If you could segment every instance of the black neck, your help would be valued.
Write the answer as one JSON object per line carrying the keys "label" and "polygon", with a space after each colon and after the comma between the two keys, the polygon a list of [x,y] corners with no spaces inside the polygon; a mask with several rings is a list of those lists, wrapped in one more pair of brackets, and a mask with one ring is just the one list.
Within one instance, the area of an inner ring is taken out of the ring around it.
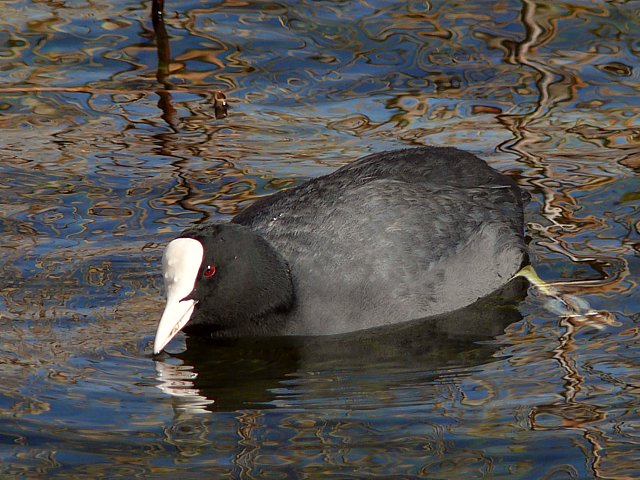
{"label": "black neck", "polygon": [[203,245],[205,252],[202,269],[213,263],[216,267],[216,274],[210,278],[199,277],[192,296],[198,301],[195,311],[185,330],[205,328],[215,331],[247,335],[282,330],[285,325],[275,325],[283,322],[284,314],[292,308],[294,301],[294,290],[289,267],[285,260],[265,238],[246,227],[233,224],[212,224],[184,232],[182,236],[198,239]]}

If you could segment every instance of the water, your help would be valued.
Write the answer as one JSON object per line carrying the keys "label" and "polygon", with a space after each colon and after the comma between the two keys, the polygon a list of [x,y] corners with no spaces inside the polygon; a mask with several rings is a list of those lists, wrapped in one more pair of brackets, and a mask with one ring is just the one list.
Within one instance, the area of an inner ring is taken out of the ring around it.
{"label": "water", "polygon": [[[0,374],[0,473],[17,477],[290,478],[575,478],[635,478],[640,477],[638,223],[640,152],[638,2],[384,2],[168,2],[163,24],[152,25],[149,2],[29,1],[4,1],[0,30],[0,231]],[[158,266],[163,246],[181,229],[196,222],[227,219],[256,198],[321,175],[366,153],[418,144],[454,145],[473,151],[512,176],[533,195],[526,214],[535,270],[565,295],[575,295],[599,315],[563,318],[545,296],[532,290],[509,311],[483,310],[456,320],[445,333],[415,324],[373,334],[332,339],[276,339],[207,345],[181,336],[170,345],[171,356],[154,362],[150,347],[163,302]],[[228,96],[228,115],[214,108],[216,90]]]}

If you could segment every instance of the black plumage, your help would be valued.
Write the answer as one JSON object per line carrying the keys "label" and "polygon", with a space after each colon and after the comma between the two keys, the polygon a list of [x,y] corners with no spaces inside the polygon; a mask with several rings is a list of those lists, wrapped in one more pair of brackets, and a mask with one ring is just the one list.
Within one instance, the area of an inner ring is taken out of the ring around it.
{"label": "black plumage", "polygon": [[[226,224],[211,224],[188,229],[180,236],[197,239],[204,245],[204,259],[191,296],[197,303],[185,330],[211,332],[220,336],[269,335],[309,335],[341,333],[433,316],[465,307],[505,285],[528,259],[523,237],[523,193],[513,180],[493,169],[475,155],[453,148],[420,147],[371,155],[294,188],[258,200]],[[202,273],[208,264],[215,264],[216,274],[206,278]]]}

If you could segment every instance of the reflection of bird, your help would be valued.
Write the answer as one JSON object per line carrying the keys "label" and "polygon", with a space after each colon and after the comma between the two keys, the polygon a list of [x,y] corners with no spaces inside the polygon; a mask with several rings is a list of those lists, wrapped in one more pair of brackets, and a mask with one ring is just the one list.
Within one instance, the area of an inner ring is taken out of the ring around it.
{"label": "reflection of bird", "polygon": [[[494,360],[499,343],[485,341],[503,333],[508,325],[521,320],[520,312],[513,306],[525,297],[528,283],[522,277],[466,308],[438,316],[340,335],[305,337],[206,338],[191,336],[186,340],[187,350],[171,356],[173,360],[158,359],[155,363],[158,374],[158,388],[172,396],[175,412],[195,413],[210,410],[239,410],[257,406],[261,409],[299,402],[327,406],[335,395],[351,408],[377,402],[375,397],[389,391],[399,391],[411,383],[411,389],[422,402],[431,395],[436,395],[441,372],[449,374],[453,368],[471,368]],[[286,382],[286,388],[282,392],[282,382]]]}
{"label": "reflection of bird", "polygon": [[342,333],[438,315],[469,305],[506,284],[528,259],[523,240],[523,194],[513,180],[494,170],[476,156],[453,148],[424,147],[370,155],[327,175],[255,202],[229,223],[191,227],[169,244],[162,259],[167,290],[167,304],[157,331],[154,350],[157,354],[180,329],[222,336],[285,335],[309,335]]}

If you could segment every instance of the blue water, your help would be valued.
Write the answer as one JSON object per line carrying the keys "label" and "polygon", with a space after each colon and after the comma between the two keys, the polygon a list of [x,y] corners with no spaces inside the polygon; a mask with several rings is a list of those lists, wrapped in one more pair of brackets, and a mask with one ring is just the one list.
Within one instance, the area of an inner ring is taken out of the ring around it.
{"label": "blue water", "polygon": [[[163,26],[152,26],[150,2],[4,1],[0,26],[0,269],[0,474],[20,478],[375,478],[635,478],[640,476],[638,311],[639,191],[638,2],[356,2],[167,2]],[[594,313],[567,318],[543,293],[531,288],[507,313],[488,309],[459,316],[447,332],[433,332],[430,325],[411,325],[365,337],[241,340],[209,345],[181,335],[168,347],[172,355],[154,361],[150,348],[164,300],[158,265],[165,243],[194,222],[228,219],[258,197],[299,184],[371,152],[421,144],[452,145],[472,151],[515,178],[533,197],[527,208],[529,246],[536,271],[563,295],[574,295]],[[217,90],[228,98],[226,117],[214,108]]]}

